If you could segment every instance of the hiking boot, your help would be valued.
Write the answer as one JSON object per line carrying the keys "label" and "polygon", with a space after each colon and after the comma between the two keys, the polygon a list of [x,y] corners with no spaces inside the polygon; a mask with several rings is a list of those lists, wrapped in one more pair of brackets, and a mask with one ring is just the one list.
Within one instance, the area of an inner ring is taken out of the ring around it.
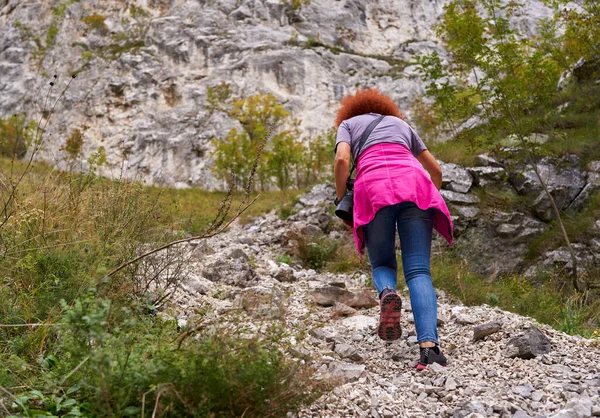
{"label": "hiking boot", "polygon": [[438,346],[433,347],[420,347],[420,358],[419,362],[416,366],[417,370],[422,370],[426,369],[429,364],[437,363],[443,366],[446,366],[447,362],[446,358],[443,354]]}
{"label": "hiking boot", "polygon": [[401,335],[400,319],[402,302],[397,293],[393,291],[387,291],[380,300],[380,317],[377,329],[377,334],[382,340],[389,341],[397,340]]}

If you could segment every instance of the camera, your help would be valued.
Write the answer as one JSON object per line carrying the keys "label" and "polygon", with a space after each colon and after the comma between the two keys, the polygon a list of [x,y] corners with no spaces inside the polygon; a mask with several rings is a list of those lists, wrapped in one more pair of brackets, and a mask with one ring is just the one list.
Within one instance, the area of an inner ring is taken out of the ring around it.
{"label": "camera", "polygon": [[335,215],[345,221],[351,223],[353,222],[353,200],[354,190],[353,192],[354,184],[354,179],[348,179],[346,183],[347,190],[345,194],[337,206],[335,211]]}

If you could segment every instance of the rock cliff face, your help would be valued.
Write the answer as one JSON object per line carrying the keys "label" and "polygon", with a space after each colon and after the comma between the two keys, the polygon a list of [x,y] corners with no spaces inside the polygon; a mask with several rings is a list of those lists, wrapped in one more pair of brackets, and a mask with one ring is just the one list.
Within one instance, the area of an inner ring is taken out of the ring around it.
{"label": "rock cliff face", "polygon": [[[221,187],[210,171],[211,138],[222,136],[237,123],[222,113],[207,109],[207,87],[227,81],[237,97],[261,92],[274,94],[294,116],[301,119],[304,134],[313,135],[331,127],[338,100],[344,95],[362,87],[376,87],[391,95],[405,111],[422,87],[410,63],[414,56],[435,50],[444,56],[444,50],[430,27],[440,18],[446,0],[316,0],[296,10],[281,0],[143,0],[127,2],[113,0],[71,1],[0,0],[0,118],[25,110],[34,118],[45,106],[46,88],[53,74],[59,75],[59,82],[49,98],[57,97],[63,81],[74,71],[79,75],[56,110],[49,128],[41,158],[58,165],[63,157],[60,149],[72,130],[81,129],[84,139],[84,156],[88,156],[101,146],[105,148],[110,168],[104,174],[115,176],[125,174],[154,184],[181,187],[196,185],[209,189]],[[535,21],[550,14],[539,2],[527,2],[527,11],[514,22],[522,28],[532,28]]]}
{"label": "rock cliff face", "polygon": [[[525,258],[532,243],[549,229],[548,222],[555,218],[550,202],[531,166],[512,154],[519,153],[514,149],[507,149],[501,153],[504,157],[497,160],[485,154],[477,156],[478,166],[465,168],[452,164],[441,163],[444,179],[441,192],[451,211],[458,239],[456,243],[458,252],[469,261],[470,267],[488,277],[519,272],[535,275],[536,269],[557,266],[571,270],[572,264],[567,249],[563,247],[546,253],[542,258],[529,266],[525,266]],[[599,162],[593,162],[582,168],[578,156],[567,154],[561,158],[541,158],[536,165],[559,210],[572,213],[581,210],[600,189]],[[589,230],[585,241],[576,243],[574,247],[579,267],[583,270],[600,264],[600,228],[595,226]],[[505,199],[522,202],[516,207],[508,205],[481,204],[478,195],[485,196],[500,192]]]}

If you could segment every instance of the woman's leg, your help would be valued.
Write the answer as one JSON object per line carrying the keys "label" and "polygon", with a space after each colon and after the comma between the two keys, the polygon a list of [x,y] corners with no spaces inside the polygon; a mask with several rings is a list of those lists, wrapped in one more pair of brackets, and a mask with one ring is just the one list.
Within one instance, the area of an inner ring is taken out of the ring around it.
{"label": "woman's leg", "polygon": [[373,273],[373,282],[377,290],[380,300],[380,316],[377,328],[377,333],[380,338],[387,341],[397,340],[401,335],[400,317],[401,313],[401,300],[396,291],[397,263],[396,259],[395,242],[396,221],[398,212],[398,205],[382,208],[365,228],[365,238]]}
{"label": "woman's leg", "polygon": [[389,288],[396,291],[397,269],[397,264],[395,248],[395,240],[396,222],[398,211],[398,205],[383,207],[371,222],[364,226],[365,242],[368,252],[369,258],[372,268],[372,280],[380,298],[384,289]]}
{"label": "woman's leg", "polygon": [[406,202],[400,205],[400,211],[398,217],[398,230],[401,246],[402,261],[405,278],[409,289],[412,308],[414,315],[415,325],[418,341],[422,347],[439,344],[437,330],[437,301],[431,278],[430,267],[430,260],[433,223],[433,210],[422,211],[414,203]]}

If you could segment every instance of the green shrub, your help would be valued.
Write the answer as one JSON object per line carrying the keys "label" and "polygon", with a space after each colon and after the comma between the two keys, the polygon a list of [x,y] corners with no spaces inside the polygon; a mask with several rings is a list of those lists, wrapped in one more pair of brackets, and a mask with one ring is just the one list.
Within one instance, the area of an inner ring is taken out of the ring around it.
{"label": "green shrub", "polygon": [[35,135],[35,124],[32,122],[27,122],[24,114],[4,118],[0,118],[0,155],[12,158],[23,158],[27,151],[28,147]]}
{"label": "green shrub", "polygon": [[281,255],[277,256],[276,261],[276,262],[280,263],[284,263],[290,265],[294,262],[293,261],[292,257],[286,254]]}
{"label": "green shrub", "polygon": [[108,28],[106,25],[105,20],[106,18],[102,15],[94,13],[85,17],[83,21],[88,27],[88,28],[92,30],[97,30],[100,34],[105,34],[108,32]]}
{"label": "green shrub", "polygon": [[253,417],[282,416],[317,398],[323,386],[311,380],[312,371],[299,363],[285,358],[279,345],[281,330],[276,328],[263,329],[259,338],[243,338],[219,329],[202,334],[198,341],[187,339],[178,347],[179,334],[174,321],[168,322],[149,316],[136,304],[115,304],[91,289],[86,295],[70,304],[63,303],[64,313],[61,322],[59,343],[52,354],[47,353],[41,363],[46,390],[30,390],[19,396],[22,406],[31,416],[42,411],[65,416],[133,416],[146,416],[142,412],[164,417],[244,416]]}

